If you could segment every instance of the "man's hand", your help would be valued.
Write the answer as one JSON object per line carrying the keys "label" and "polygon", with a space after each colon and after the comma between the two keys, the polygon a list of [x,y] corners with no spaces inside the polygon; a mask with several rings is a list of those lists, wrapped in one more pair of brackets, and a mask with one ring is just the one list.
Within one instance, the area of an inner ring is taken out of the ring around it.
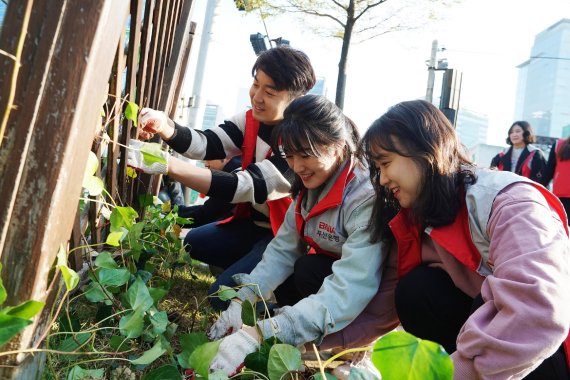
{"label": "man's hand", "polygon": [[217,340],[229,334],[236,332],[241,328],[242,324],[241,314],[242,308],[240,303],[236,301],[232,301],[229,306],[227,310],[224,311],[216,322],[212,326],[208,332],[207,335],[210,340]]}
{"label": "man's hand", "polygon": [[139,138],[146,140],[150,139],[156,134],[163,135],[160,133],[169,128],[168,118],[164,112],[159,111],[149,108],[143,108],[139,114],[138,121],[140,129],[139,134]]}
{"label": "man's hand", "polygon": [[170,155],[166,152],[162,150],[160,144],[156,143],[147,143],[137,140],[130,140],[127,152],[128,154],[128,165],[145,173],[150,174],[168,174],[168,160]]}
{"label": "man's hand", "polygon": [[219,347],[216,355],[210,364],[209,371],[211,373],[217,370],[221,370],[228,376],[232,376],[242,368],[245,357],[258,349],[259,343],[257,339],[243,330],[238,330],[237,332],[223,339]]}

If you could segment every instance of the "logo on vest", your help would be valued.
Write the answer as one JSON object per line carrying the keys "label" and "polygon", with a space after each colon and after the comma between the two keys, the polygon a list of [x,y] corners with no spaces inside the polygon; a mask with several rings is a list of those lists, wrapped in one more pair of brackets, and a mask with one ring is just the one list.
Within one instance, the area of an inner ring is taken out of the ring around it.
{"label": "logo on vest", "polygon": [[336,231],[334,227],[325,222],[319,222],[318,224],[317,235],[321,238],[325,240],[337,242],[339,242],[339,237],[336,233]]}

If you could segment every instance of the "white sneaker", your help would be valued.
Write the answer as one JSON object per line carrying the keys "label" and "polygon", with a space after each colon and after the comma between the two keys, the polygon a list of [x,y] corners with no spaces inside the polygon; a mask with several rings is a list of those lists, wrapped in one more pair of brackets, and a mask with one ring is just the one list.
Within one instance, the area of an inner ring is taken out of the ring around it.
{"label": "white sneaker", "polygon": [[354,354],[352,359],[338,366],[333,370],[332,374],[340,380],[348,380],[350,373],[353,368],[358,368],[359,370],[363,370],[372,374],[376,379],[381,379],[381,375],[374,365],[371,360],[371,351],[362,351]]}

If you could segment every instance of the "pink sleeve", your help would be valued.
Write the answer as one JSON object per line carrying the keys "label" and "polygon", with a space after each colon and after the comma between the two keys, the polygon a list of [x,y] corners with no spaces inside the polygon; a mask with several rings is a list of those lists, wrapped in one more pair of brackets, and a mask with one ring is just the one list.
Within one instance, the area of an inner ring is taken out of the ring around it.
{"label": "pink sleeve", "polygon": [[508,187],[495,198],[487,230],[490,238],[489,257],[494,266],[494,272],[484,280],[481,291],[484,304],[471,315],[464,325],[458,337],[456,352],[452,354],[455,367],[455,379],[504,379],[513,376],[517,378],[523,377],[556,351],[567,336],[570,326],[570,306],[569,241],[558,215],[550,207],[542,195],[530,184],[518,183]]}
{"label": "pink sleeve", "polygon": [[399,325],[399,321],[395,307],[394,293],[398,279],[397,276],[397,253],[394,247],[388,256],[387,262],[382,274],[381,282],[377,293],[359,316],[351,323],[343,329],[337,332],[326,336],[319,347],[322,350],[334,348],[343,348],[343,349],[367,346],[371,344],[378,338],[394,329]]}

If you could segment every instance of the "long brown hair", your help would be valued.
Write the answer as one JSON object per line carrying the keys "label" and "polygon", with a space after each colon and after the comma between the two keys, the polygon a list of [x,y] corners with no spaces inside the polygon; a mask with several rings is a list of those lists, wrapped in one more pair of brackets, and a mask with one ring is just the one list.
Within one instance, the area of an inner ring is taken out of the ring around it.
{"label": "long brown hair", "polygon": [[437,227],[447,225],[453,222],[460,208],[460,201],[465,184],[476,182],[473,164],[464,151],[451,124],[442,112],[430,103],[422,100],[414,100],[396,104],[372,124],[363,137],[362,150],[369,163],[371,180],[377,195],[372,218],[375,239],[384,240],[391,238],[387,224],[399,209],[399,204],[392,194],[379,183],[380,173],[373,161],[372,148],[376,146],[386,151],[410,158],[418,165],[422,172],[421,189],[417,200],[411,210],[414,218],[420,225]]}

